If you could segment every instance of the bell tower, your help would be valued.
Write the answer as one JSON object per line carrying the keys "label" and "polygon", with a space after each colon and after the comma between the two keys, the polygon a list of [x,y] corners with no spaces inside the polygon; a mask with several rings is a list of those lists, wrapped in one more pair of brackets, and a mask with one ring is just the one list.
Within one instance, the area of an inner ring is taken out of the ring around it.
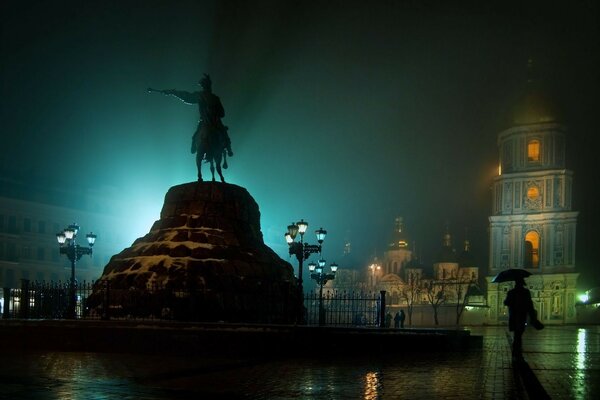
{"label": "bell tower", "polygon": [[[538,311],[545,322],[567,323],[575,321],[575,286],[578,275],[575,271],[575,251],[577,212],[572,210],[572,192],[573,172],[566,168],[565,153],[565,137],[568,129],[561,123],[556,110],[548,100],[537,81],[531,78],[531,59],[528,68],[530,72],[525,93],[517,104],[512,120],[512,126],[498,134],[499,162],[498,174],[493,180],[492,214],[489,218],[490,236],[489,280],[502,270],[509,268],[523,268],[534,274],[527,280]],[[504,291],[503,285],[489,284],[490,315],[501,319],[505,312],[502,293],[495,293],[495,290]]]}

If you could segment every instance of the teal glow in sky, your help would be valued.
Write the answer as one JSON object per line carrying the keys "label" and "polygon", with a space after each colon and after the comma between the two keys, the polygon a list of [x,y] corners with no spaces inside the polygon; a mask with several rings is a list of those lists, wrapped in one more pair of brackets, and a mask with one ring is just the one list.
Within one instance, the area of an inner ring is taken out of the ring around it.
{"label": "teal glow in sky", "polygon": [[[117,187],[134,231],[141,237],[158,216],[165,192],[173,185],[196,180],[194,157],[188,151],[197,120],[197,109],[169,97],[146,93],[146,87],[194,91],[203,72],[211,73],[214,90],[223,103],[235,154],[225,175],[227,181],[247,188],[260,205],[262,228],[266,243],[287,259],[283,232],[289,223],[303,218],[311,222],[310,230],[326,227],[325,257],[343,266],[364,267],[375,253],[382,256],[397,215],[403,216],[410,238],[416,242],[425,262],[432,262],[447,221],[458,249],[468,226],[471,245],[482,267],[487,265],[487,222],[491,201],[488,189],[497,165],[496,136],[506,126],[509,111],[525,82],[527,58],[534,57],[550,90],[561,100],[570,133],[568,166],[575,171],[575,209],[580,210],[577,259],[584,268],[591,261],[592,227],[599,217],[583,183],[589,171],[582,162],[591,158],[596,109],[594,99],[599,90],[598,7],[591,3],[558,8],[538,7],[427,8],[418,2],[287,2],[217,1],[71,2],[60,1],[29,5],[18,2],[2,2],[2,84],[1,109],[3,174],[39,179],[56,174],[56,162],[72,163],[73,169],[63,173],[93,186],[109,185]],[[342,260],[344,240],[352,242],[352,258]]]}

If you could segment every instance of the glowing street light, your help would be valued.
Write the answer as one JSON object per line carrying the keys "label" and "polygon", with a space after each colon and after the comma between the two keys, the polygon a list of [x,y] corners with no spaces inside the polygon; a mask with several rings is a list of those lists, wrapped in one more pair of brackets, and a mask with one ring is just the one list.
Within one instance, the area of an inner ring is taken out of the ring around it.
{"label": "glowing street light", "polygon": [[56,234],[57,240],[59,244],[59,250],[60,254],[65,254],[71,262],[70,295],[69,308],[67,314],[67,318],[76,318],[76,296],[75,273],[75,268],[76,262],[84,255],[92,255],[92,249],[97,237],[98,236],[90,232],[86,236],[89,247],[82,247],[77,244],[76,241],[77,234],[80,228],[77,224],[73,223],[63,230],[63,231]]}
{"label": "glowing street light", "polygon": [[[304,235],[308,228],[308,223],[302,219],[300,221],[289,225],[285,234],[285,239],[289,246],[289,255],[295,255],[298,261],[298,285],[300,296],[300,323],[304,323],[304,308],[303,303],[304,299],[303,280],[302,276],[303,270],[303,262],[309,258],[311,254],[319,253],[320,255],[322,248],[322,244],[327,233],[323,228],[316,230],[315,233],[317,239],[318,245],[312,245],[304,242]],[[299,233],[300,235],[300,239],[297,243],[295,239]]]}
{"label": "glowing street light", "polygon": [[377,261],[377,258],[375,257],[374,261],[369,267],[370,271],[371,269],[371,275],[372,279],[371,280],[373,288],[375,285],[375,279],[376,273],[381,270],[381,267]]}
{"label": "glowing street light", "polygon": [[324,259],[320,259],[316,265],[314,262],[309,263],[309,270],[311,273],[311,278],[316,281],[319,286],[319,326],[323,326],[325,321],[325,312],[323,306],[323,286],[329,281],[335,279],[336,274],[338,266],[335,262],[330,264],[331,273],[325,273],[324,269],[326,262]]}

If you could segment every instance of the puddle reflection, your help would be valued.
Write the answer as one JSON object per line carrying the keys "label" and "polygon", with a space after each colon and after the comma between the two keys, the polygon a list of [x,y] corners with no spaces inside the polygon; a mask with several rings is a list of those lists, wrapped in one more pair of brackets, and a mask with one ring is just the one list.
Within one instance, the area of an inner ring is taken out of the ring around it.
{"label": "puddle reflection", "polygon": [[378,399],[379,395],[380,381],[378,372],[368,372],[365,376],[365,381],[364,400],[371,400]]}

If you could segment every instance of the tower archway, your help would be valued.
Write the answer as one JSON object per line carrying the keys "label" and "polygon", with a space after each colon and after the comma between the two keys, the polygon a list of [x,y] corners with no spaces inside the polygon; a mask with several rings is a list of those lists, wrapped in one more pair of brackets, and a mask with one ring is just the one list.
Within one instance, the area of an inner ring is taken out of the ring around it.
{"label": "tower archway", "polygon": [[540,248],[540,237],[538,232],[532,230],[527,232],[525,236],[524,250],[524,268],[539,268],[540,256],[539,250]]}

